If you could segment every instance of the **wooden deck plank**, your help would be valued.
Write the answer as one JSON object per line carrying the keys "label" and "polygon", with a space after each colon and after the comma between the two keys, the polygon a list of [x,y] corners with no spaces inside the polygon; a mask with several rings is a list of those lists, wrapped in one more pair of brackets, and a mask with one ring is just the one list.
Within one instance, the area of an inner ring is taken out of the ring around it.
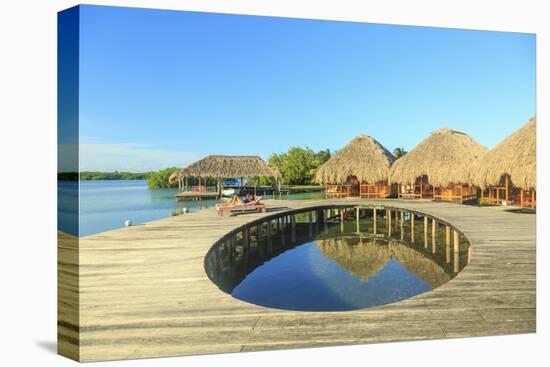
{"label": "wooden deck plank", "polygon": [[62,302],[60,310],[60,353],[79,360],[86,361],[212,353],[425,339],[534,332],[536,325],[536,249],[535,216],[513,212],[497,207],[479,207],[427,201],[330,199],[311,201],[266,201],[268,207],[284,210],[296,210],[320,205],[383,206],[420,211],[452,224],[468,237],[473,247],[472,261],[456,278],[434,290],[397,303],[361,310],[342,312],[301,312],[272,309],[249,304],[234,298],[218,289],[206,275],[203,263],[207,251],[220,238],[229,232],[256,219],[275,214],[271,212],[221,218],[211,209],[102,233],[78,239],[78,248],[73,242],[59,241],[59,291]]}

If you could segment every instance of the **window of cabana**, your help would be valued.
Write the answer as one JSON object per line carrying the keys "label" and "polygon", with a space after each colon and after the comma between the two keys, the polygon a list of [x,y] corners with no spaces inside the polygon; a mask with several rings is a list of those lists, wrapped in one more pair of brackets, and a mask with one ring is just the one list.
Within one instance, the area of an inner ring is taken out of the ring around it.
{"label": "window of cabana", "polygon": [[480,190],[481,194],[480,200],[481,204],[492,205],[520,205],[521,189],[514,186],[508,174],[506,174],[501,176],[499,184],[495,186],[489,186],[486,188]]}
{"label": "window of cabana", "polygon": [[414,185],[409,184],[407,185],[400,185],[398,193],[398,198],[415,199],[433,199],[433,186],[429,184],[428,177],[426,175],[417,178]]}
{"label": "window of cabana", "polygon": [[434,187],[433,192],[433,200],[459,202],[461,203],[477,199],[477,187],[470,185],[466,185],[456,184],[454,185],[450,185],[446,187]]}

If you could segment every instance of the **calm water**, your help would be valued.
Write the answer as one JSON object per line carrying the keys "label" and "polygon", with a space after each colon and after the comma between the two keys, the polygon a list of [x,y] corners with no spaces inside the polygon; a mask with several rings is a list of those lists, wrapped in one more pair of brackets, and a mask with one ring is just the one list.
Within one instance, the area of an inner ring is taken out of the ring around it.
{"label": "calm water", "polygon": [[447,246],[445,226],[437,224],[433,234],[430,220],[426,237],[424,234],[423,218],[417,215],[413,233],[408,219],[402,224],[394,219],[391,225],[392,234],[388,236],[389,227],[383,211],[377,218],[377,233],[375,234],[372,214],[364,210],[358,226],[353,217],[340,223],[337,215],[326,223],[310,225],[306,214],[298,215],[294,231],[288,219],[286,224],[273,221],[271,239],[267,235],[267,223],[250,229],[248,246],[241,232],[215,246],[206,258],[206,269],[210,277],[222,290],[243,301],[267,307],[305,311],[340,311],[366,308],[396,302],[431,290],[451,280],[468,262],[469,245],[463,235],[459,235],[459,251],[455,253],[452,241]]}
{"label": "calm water", "polygon": [[[178,208],[188,208],[191,212],[214,206],[217,200],[185,201],[176,202],[175,197],[177,189],[168,189],[148,190],[146,180],[108,180],[104,181],[80,181],[80,222],[77,222],[77,209],[73,204],[79,193],[75,182],[60,181],[58,187],[59,207],[58,220],[60,230],[75,235],[84,236],[123,227],[126,220],[130,219],[135,224],[142,223],[163,218],[170,216],[173,209]],[[322,198],[324,193],[308,193],[283,196],[282,199],[309,199]]]}

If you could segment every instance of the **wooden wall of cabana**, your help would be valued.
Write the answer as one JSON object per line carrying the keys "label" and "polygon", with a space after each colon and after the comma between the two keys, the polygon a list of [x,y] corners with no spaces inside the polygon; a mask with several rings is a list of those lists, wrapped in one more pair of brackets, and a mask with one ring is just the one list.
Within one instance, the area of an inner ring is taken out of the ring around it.
{"label": "wooden wall of cabana", "polygon": [[388,183],[389,170],[395,158],[390,152],[374,139],[367,135],[359,135],[353,139],[343,148],[320,167],[315,175],[315,181],[325,186],[325,194],[327,198],[359,197],[364,198],[387,198],[393,195],[392,186]]}
{"label": "wooden wall of cabana", "polygon": [[[173,173],[168,180],[172,183],[178,182],[178,191],[182,193],[187,192],[205,193],[214,192],[221,194],[224,179],[235,178],[241,179],[241,183],[244,178],[273,177],[276,181],[280,178],[280,174],[278,170],[271,167],[264,160],[257,156],[238,156],[216,155],[210,155],[184,168]],[[192,186],[188,185],[188,179],[192,177],[198,178],[198,185]],[[207,179],[214,179],[216,182],[216,186],[207,186]]]}
{"label": "wooden wall of cabana", "polygon": [[433,186],[429,184],[428,176],[424,175],[416,178],[414,184],[402,184],[398,185],[398,198],[411,199],[433,199]]}
{"label": "wooden wall of cabana", "polygon": [[481,203],[492,205],[518,205],[523,208],[536,209],[536,119],[534,115],[528,122],[515,132],[510,135],[488,152],[472,169],[475,183],[481,187],[482,194]]}
{"label": "wooden wall of cabana", "polygon": [[399,185],[398,194],[399,198],[422,199],[428,199],[445,201],[464,202],[477,199],[477,188],[471,184],[471,167],[486,153],[487,149],[476,142],[470,137],[464,133],[447,128],[443,128],[434,132],[420,143],[408,153],[393,163],[390,174],[390,181]]}

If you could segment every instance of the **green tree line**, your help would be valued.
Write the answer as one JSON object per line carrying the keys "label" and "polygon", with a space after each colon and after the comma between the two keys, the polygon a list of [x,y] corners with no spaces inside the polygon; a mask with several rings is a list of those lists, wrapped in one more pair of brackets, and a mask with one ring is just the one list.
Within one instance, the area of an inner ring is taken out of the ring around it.
{"label": "green tree line", "polygon": [[306,185],[314,183],[314,178],[318,168],[328,160],[332,155],[329,149],[323,150],[316,152],[308,147],[303,148],[299,147],[291,147],[287,152],[279,153],[273,153],[268,160],[270,165],[277,168],[280,172],[282,177],[282,183],[292,185]]}

